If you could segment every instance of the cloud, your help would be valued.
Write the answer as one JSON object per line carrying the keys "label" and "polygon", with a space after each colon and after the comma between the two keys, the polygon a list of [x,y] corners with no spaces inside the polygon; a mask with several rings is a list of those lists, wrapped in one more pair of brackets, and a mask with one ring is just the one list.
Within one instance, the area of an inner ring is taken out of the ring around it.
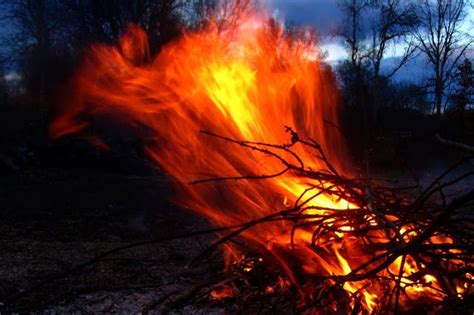
{"label": "cloud", "polygon": [[288,21],[294,21],[300,24],[314,26],[316,30],[324,35],[329,33],[337,27],[341,23],[342,17],[342,13],[337,4],[337,0],[269,0],[270,7],[277,16],[283,18]]}

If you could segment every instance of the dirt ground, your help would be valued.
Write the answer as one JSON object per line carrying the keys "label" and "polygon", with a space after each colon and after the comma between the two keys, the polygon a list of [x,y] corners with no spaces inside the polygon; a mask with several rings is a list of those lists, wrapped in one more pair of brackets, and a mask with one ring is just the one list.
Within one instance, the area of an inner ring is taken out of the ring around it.
{"label": "dirt ground", "polygon": [[[170,192],[169,183],[161,176],[137,176],[99,172],[67,171],[59,169],[42,169],[0,177],[0,200],[2,210],[0,214],[0,313],[45,313],[53,314],[130,313],[159,312],[159,302],[169,293],[191,288],[209,276],[209,267],[187,268],[188,262],[201,251],[210,238],[196,237],[135,247],[109,256],[98,263],[50,281],[54,276],[109,250],[132,243],[170,236],[208,228],[205,222],[186,211],[170,205],[166,200]],[[212,313],[218,310],[200,310],[187,308],[186,313]],[[34,286],[46,281],[47,283],[38,288]]]}

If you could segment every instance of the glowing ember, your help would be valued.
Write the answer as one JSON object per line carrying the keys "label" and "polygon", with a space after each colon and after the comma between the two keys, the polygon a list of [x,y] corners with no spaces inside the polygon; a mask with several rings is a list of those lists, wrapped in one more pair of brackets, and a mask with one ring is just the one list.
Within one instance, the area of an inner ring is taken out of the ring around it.
{"label": "glowing ember", "polygon": [[234,295],[232,288],[227,286],[223,286],[212,290],[210,294],[213,299],[220,300],[227,298],[233,297]]}
{"label": "glowing ember", "polygon": [[[340,173],[347,174],[348,163],[339,131],[330,124],[337,123],[338,92],[330,68],[317,58],[314,42],[309,31],[294,35],[286,34],[281,25],[261,14],[251,13],[234,26],[221,29],[214,23],[196,32],[185,34],[180,39],[165,46],[156,57],[149,56],[147,38],[143,30],[131,25],[117,46],[95,45],[73,82],[74,94],[62,113],[51,125],[51,133],[56,138],[88,128],[87,113],[112,117],[139,135],[145,150],[152,159],[180,184],[175,202],[204,216],[216,225],[232,225],[268,215],[292,205],[297,201],[307,206],[305,214],[309,216],[328,213],[324,208],[348,211],[361,206],[317,189],[306,192],[309,182],[286,170],[279,160],[255,150],[248,150],[202,134],[199,130],[206,130],[233,138],[268,143],[288,143],[288,137],[283,126],[292,126],[300,136],[314,138]],[[363,244],[351,233],[353,226],[325,222],[335,230],[333,237],[319,241],[317,252],[312,246],[313,230],[302,227],[291,233],[293,224],[282,221],[272,221],[245,231],[242,236],[266,249],[273,260],[278,262],[288,278],[297,286],[295,271],[311,275],[335,276],[348,274],[373,256],[365,250],[368,244]],[[437,278],[427,272],[420,278],[410,277],[420,271],[409,256],[402,260],[401,255],[381,274],[388,277],[388,271],[398,276],[402,265],[401,282],[406,289],[404,293],[414,300],[424,291],[434,300],[442,299]],[[344,282],[343,289],[350,295],[358,296],[364,309],[374,312],[381,301],[382,281]],[[297,144],[292,148],[308,169],[325,170],[327,166],[302,145]],[[256,176],[279,174],[259,181],[248,179],[196,185],[189,185],[193,180],[224,175],[229,177]],[[231,289],[224,287],[211,293],[213,298],[218,299],[234,295]],[[229,262],[240,257],[239,250],[227,244],[225,248]],[[399,231],[406,242],[416,236],[417,232],[408,226]],[[369,236],[382,242],[385,237],[383,232],[368,232]],[[280,149],[281,156],[298,163],[299,159]],[[368,215],[362,219],[377,226],[377,218]],[[323,187],[329,191],[337,189],[331,182],[324,182]],[[272,293],[277,289],[269,286],[266,293]],[[301,263],[297,271],[294,266],[295,261]],[[246,271],[251,272],[254,265],[248,265]]]}

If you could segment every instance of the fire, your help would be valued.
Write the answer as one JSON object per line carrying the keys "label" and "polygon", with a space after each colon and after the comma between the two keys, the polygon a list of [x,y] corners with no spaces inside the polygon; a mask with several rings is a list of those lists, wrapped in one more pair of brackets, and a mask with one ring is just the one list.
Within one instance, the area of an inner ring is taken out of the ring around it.
{"label": "fire", "polygon": [[[95,44],[73,80],[73,93],[61,113],[49,127],[54,138],[81,131],[91,126],[87,114],[102,117],[111,117],[138,136],[145,151],[177,184],[178,191],[174,201],[204,216],[215,225],[224,226],[246,222],[288,207],[297,201],[315,207],[306,211],[309,216],[325,212],[322,208],[335,208],[345,211],[357,207],[347,200],[333,198],[328,194],[316,191],[306,194],[308,182],[286,170],[280,161],[254,150],[245,150],[214,137],[207,137],[199,132],[205,130],[234,139],[271,143],[287,143],[289,138],[283,126],[292,126],[300,135],[316,139],[339,172],[347,174],[350,162],[344,149],[344,141],[336,127],[339,97],[334,77],[329,67],[317,57],[316,44],[309,31],[300,32],[297,36],[285,32],[281,24],[260,13],[250,13],[234,26],[223,28],[217,23],[211,23],[200,30],[188,33],[164,47],[158,55],[150,56],[146,35],[142,29],[133,25],[125,32],[117,46]],[[310,248],[312,232],[303,228],[296,231],[292,242],[291,235],[292,224],[274,221],[245,231],[242,236],[266,249],[280,265],[294,283],[298,282],[290,256],[301,262],[301,272],[308,274],[345,275],[369,258],[355,238],[345,235],[352,230],[350,226],[338,226],[334,238],[321,245],[318,254]],[[421,281],[407,278],[419,270],[407,259],[403,266],[402,280],[407,289],[407,294],[413,297],[427,289],[438,299],[443,297],[437,290],[436,277],[427,273]],[[345,283],[343,289],[350,294],[362,296],[363,307],[369,311],[375,311],[380,300],[380,283],[367,281]],[[294,151],[313,170],[325,170],[327,166],[301,145],[296,144]],[[197,179],[217,177],[225,174],[230,180],[193,185],[188,184]],[[212,291],[214,299],[233,295],[228,289]],[[225,247],[228,256],[235,258],[241,253],[227,243]],[[388,268],[397,275],[402,263],[400,257]],[[431,282],[433,289],[416,286],[419,281]],[[265,180],[252,180],[251,176],[266,176]],[[414,236],[408,232],[404,237],[409,240]],[[331,183],[327,182],[324,187],[331,190]],[[367,217],[368,221],[375,222],[374,217]],[[231,180],[243,176],[248,179]]]}
{"label": "fire", "polygon": [[227,298],[232,297],[234,294],[231,288],[227,286],[223,286],[212,290],[210,294],[213,299],[220,300]]}

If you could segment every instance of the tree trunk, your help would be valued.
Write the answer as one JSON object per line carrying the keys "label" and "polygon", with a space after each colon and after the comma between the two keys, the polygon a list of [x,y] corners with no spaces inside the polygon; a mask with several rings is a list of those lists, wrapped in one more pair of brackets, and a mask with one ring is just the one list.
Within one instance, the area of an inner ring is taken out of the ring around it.
{"label": "tree trunk", "polygon": [[443,99],[444,85],[442,81],[442,78],[438,77],[436,78],[435,89],[435,97],[436,115],[439,117],[437,118],[441,117],[442,103]]}

